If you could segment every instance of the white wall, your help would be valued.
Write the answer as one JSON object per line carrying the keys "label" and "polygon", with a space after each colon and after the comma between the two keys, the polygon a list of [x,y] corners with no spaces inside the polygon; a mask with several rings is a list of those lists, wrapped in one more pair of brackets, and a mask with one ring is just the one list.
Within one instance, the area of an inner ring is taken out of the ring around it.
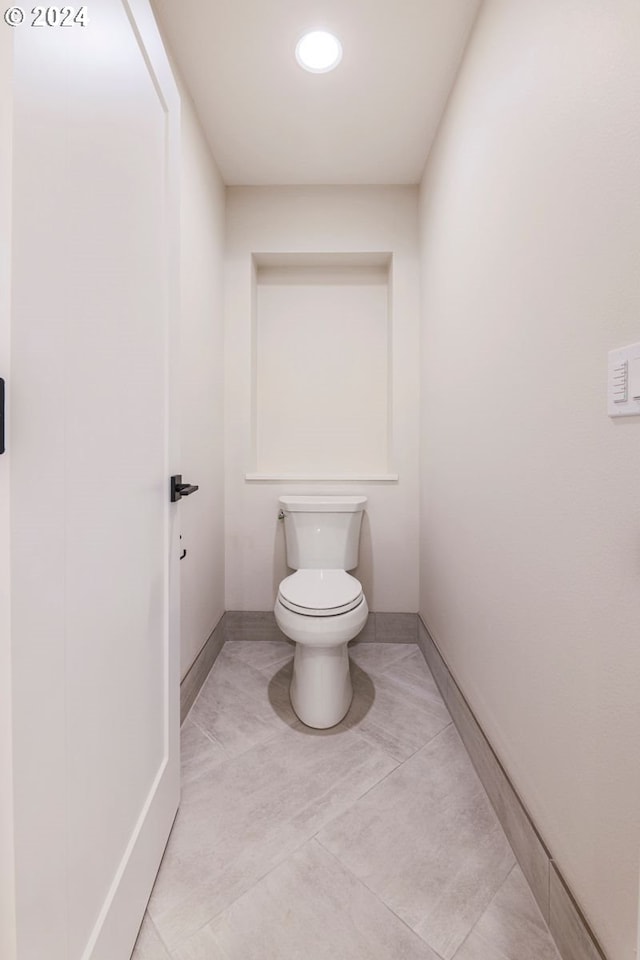
{"label": "white wall", "polygon": [[[363,493],[370,497],[361,540],[360,565],[355,574],[362,580],[371,610],[416,612],[418,600],[418,467],[419,295],[417,238],[417,189],[412,187],[239,187],[227,189],[226,355],[226,608],[234,610],[272,610],[278,583],[287,573],[282,525],[277,522],[277,497],[283,493]],[[352,482],[347,483],[247,482],[244,474],[252,472],[253,452],[252,421],[252,326],[253,302],[252,253],[274,254],[392,252],[391,338],[392,416],[390,464],[400,479],[395,483]]]}
{"label": "white wall", "polygon": [[182,104],[181,255],[181,291],[180,358],[182,374],[181,467],[183,480],[198,484],[200,490],[180,504],[182,541],[188,555],[181,561],[181,671],[183,677],[224,612],[224,364],[223,276],[225,197],[224,185],[209,151],[191,100],[183,85],[179,83]]}
{"label": "white wall", "polygon": [[[11,960],[15,955],[15,901],[14,878],[13,801],[11,650],[9,579],[10,575],[9,508],[9,454],[0,456],[0,783],[0,890],[0,956],[5,960]],[[0,30],[0,320],[0,374],[10,385],[10,277],[12,110],[13,37],[10,30]]]}
{"label": "white wall", "polygon": [[640,72],[638,0],[486,0],[425,173],[421,195],[422,274],[423,278],[421,612],[611,960],[635,957],[640,837],[640,643],[640,499],[640,419],[610,421],[606,408],[606,351],[640,339],[640,193],[638,186]]}

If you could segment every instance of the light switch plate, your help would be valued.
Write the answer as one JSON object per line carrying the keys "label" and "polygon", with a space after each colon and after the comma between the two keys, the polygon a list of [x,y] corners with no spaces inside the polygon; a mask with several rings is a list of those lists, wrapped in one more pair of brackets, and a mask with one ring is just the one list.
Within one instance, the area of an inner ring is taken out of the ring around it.
{"label": "light switch plate", "polygon": [[608,413],[610,417],[622,417],[640,415],[640,342],[608,352]]}

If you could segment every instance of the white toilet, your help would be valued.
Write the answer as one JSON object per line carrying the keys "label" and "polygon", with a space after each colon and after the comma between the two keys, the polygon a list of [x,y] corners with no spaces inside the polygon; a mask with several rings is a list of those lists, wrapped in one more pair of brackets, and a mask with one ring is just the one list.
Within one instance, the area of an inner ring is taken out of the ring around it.
{"label": "white toilet", "polygon": [[357,566],[360,529],[366,496],[282,496],[279,501],[284,516],[287,563],[297,571],[280,582],[275,608],[276,621],[284,634],[296,643],[290,694],[292,706],[303,723],[313,728],[327,728],[339,723],[348,711],[353,695],[349,669],[347,645],[364,627],[368,614],[368,606],[359,581],[346,572]]}

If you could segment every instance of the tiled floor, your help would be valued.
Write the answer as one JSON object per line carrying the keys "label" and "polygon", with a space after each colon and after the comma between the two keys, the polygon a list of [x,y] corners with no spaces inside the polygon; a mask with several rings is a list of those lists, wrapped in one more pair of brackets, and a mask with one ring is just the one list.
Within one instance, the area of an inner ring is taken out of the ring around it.
{"label": "tiled floor", "polygon": [[288,691],[293,647],[281,642],[234,641],[226,643],[183,728],[183,788],[181,805],[132,960],[454,960],[558,960],[557,952],[417,646],[413,644],[357,644],[351,650],[355,697],[349,714],[337,728],[318,732],[302,726],[289,706]]}

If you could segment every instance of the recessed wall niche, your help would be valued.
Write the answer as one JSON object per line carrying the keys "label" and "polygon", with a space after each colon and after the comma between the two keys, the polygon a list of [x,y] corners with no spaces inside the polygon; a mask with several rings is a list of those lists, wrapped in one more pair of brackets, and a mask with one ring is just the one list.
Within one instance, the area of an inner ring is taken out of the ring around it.
{"label": "recessed wall niche", "polygon": [[252,359],[254,471],[246,479],[278,479],[393,480],[389,463],[391,395],[390,354],[390,278],[392,258],[390,253],[312,254],[253,254],[253,314]]}

